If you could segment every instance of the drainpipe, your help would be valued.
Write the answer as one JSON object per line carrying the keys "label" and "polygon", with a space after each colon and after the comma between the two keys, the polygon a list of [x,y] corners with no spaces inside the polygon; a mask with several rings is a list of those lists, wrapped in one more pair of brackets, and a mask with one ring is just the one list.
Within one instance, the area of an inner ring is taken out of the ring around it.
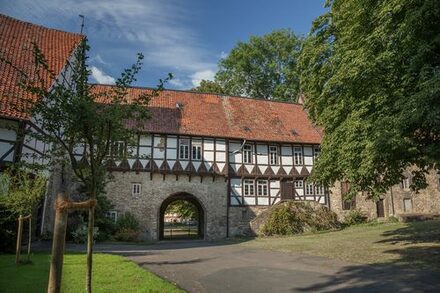
{"label": "drainpipe", "polygon": [[392,215],[395,216],[395,212],[394,203],[393,190],[391,186],[390,191],[391,199],[392,211]]}

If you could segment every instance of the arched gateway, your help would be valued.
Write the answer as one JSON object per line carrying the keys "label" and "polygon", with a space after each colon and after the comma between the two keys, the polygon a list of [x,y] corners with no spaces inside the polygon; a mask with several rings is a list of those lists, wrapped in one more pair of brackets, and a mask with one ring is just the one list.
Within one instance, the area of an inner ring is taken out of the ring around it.
{"label": "arched gateway", "polygon": [[165,213],[169,205],[176,201],[182,200],[191,203],[197,210],[197,237],[195,238],[201,239],[205,239],[205,210],[200,201],[193,195],[185,192],[181,192],[172,195],[166,198],[162,203],[160,207],[159,214],[159,240],[165,240]]}

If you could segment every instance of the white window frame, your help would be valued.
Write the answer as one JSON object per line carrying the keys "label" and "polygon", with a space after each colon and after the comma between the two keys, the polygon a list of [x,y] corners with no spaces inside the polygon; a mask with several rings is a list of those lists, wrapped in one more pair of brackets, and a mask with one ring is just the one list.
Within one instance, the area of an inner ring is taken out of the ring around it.
{"label": "white window frame", "polygon": [[263,180],[259,179],[258,181],[257,179],[257,196],[262,197],[268,197],[269,193],[268,182],[268,180]]}
{"label": "white window frame", "polygon": [[402,188],[405,190],[409,190],[410,188],[410,182],[409,178],[405,177],[406,178],[402,179]]}
{"label": "white window frame", "polygon": [[325,195],[325,190],[324,186],[320,185],[315,185],[315,195]]}
{"label": "white window frame", "polygon": [[279,146],[271,145],[273,146],[269,146],[269,161],[270,165],[279,165],[278,147]]}
{"label": "white window frame", "polygon": [[132,182],[131,187],[132,196],[137,196],[141,195],[142,189],[142,184],[140,183],[133,183]]}
{"label": "white window frame", "polygon": [[202,142],[200,141],[193,141],[192,143],[191,152],[192,160],[197,161],[201,161],[202,159]]}
{"label": "white window frame", "polygon": [[294,165],[303,165],[303,156],[302,147],[298,146],[294,146],[293,150],[294,158]]}
{"label": "white window frame", "polygon": [[305,195],[314,195],[314,187],[313,183],[306,183],[305,186]]}
{"label": "white window frame", "polygon": [[251,179],[243,179],[243,194],[245,197],[254,196],[255,196],[255,180]]}
{"label": "white window frame", "polygon": [[314,159],[316,160],[319,156],[321,152],[321,150],[319,146],[315,146],[314,149]]}
{"label": "white window frame", "polygon": [[107,217],[111,219],[112,219],[115,224],[117,223],[118,216],[118,212],[113,210],[107,212]]}
{"label": "white window frame", "polygon": [[[110,142],[110,146],[108,150],[108,156],[119,157],[124,157],[126,153],[126,143],[123,141],[117,141],[113,142]],[[117,153],[117,156],[116,155]]]}
{"label": "white window frame", "polygon": [[179,160],[189,160],[190,152],[189,153],[190,147],[190,139],[188,138],[180,138],[179,141]]}
{"label": "white window frame", "polygon": [[243,159],[243,163],[248,164],[253,164],[253,145],[251,144],[246,144],[243,146],[242,153]]}
{"label": "white window frame", "polygon": [[297,189],[303,189],[304,187],[304,180],[294,180],[294,188]]}

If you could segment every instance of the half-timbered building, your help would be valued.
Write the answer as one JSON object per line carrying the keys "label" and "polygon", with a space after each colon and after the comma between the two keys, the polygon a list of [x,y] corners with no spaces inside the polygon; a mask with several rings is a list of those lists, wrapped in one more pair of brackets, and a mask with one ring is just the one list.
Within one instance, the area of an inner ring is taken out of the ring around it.
{"label": "half-timbered building", "polygon": [[[349,202],[343,198],[350,188],[348,183],[338,183],[330,188],[315,185],[307,180],[320,153],[321,130],[312,124],[301,104],[295,104],[256,99],[173,90],[165,90],[152,98],[149,107],[151,119],[145,121],[138,134],[130,141],[113,142],[109,153],[108,168],[113,178],[106,187],[106,195],[114,205],[108,216],[115,220],[125,212],[132,212],[140,222],[142,238],[155,240],[163,238],[165,211],[169,204],[177,200],[187,200],[196,206],[198,213],[198,235],[205,239],[215,239],[252,233],[249,223],[263,211],[283,200],[294,200],[313,201],[327,206],[342,218],[354,208],[361,209],[370,218],[409,213],[440,213],[440,183],[438,174],[431,172],[428,177],[429,188],[417,194],[409,189],[411,178],[407,175],[401,185],[394,187],[377,202],[368,201],[361,193]],[[18,85],[21,78],[17,68],[32,76],[32,42],[36,43],[47,57],[49,67],[59,75],[54,79],[47,77],[45,85],[49,88],[55,82],[62,82],[69,86],[70,65],[74,50],[82,39],[81,35],[45,28],[0,15],[0,53],[13,63],[0,62],[0,170],[20,160],[30,163],[43,163],[44,155],[49,146],[25,134],[30,131],[43,132],[42,127],[36,124],[27,111],[38,97],[27,95]],[[51,184],[46,197],[43,217],[46,221],[43,230],[51,231],[56,188]],[[128,90],[129,97],[151,92],[151,89],[133,87]],[[98,92],[109,91],[111,86],[95,85],[94,90]],[[76,158],[82,160],[82,149],[79,145]],[[133,127],[134,121],[127,120],[126,127]],[[51,183],[55,181],[57,174],[53,172]]]}

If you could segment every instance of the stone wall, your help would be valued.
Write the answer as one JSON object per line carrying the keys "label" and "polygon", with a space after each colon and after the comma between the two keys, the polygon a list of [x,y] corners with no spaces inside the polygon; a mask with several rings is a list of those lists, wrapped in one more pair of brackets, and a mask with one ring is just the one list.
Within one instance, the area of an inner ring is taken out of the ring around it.
{"label": "stone wall", "polygon": [[252,230],[250,224],[251,221],[260,214],[271,206],[242,206],[244,207],[231,206],[229,210],[229,237],[240,236],[252,236],[256,234]]}
{"label": "stone wall", "polygon": [[[224,177],[215,177],[213,182],[213,177],[202,177],[195,176],[179,175],[177,180],[175,175],[168,175],[154,174],[150,180],[150,173],[144,172],[137,173],[133,172],[113,172],[114,179],[107,186],[107,196],[115,206],[114,209],[120,215],[126,212],[130,212],[134,214],[140,222],[142,239],[151,240],[158,240],[159,236],[159,217],[161,205],[165,199],[174,194],[183,193],[187,193],[195,196],[204,209],[205,215],[205,219],[204,235],[207,240],[226,238],[227,182]],[[137,196],[133,196],[131,190],[131,183],[142,183],[141,195]]]}
{"label": "stone wall", "polygon": [[[404,214],[440,214],[440,179],[438,174],[434,170],[427,175],[428,188],[421,190],[417,193],[409,189],[405,189],[400,185],[393,186],[387,193],[382,196],[384,207],[384,211],[385,217],[394,216],[398,216]],[[330,209],[337,213],[340,220],[342,220],[351,210],[342,210],[342,204],[341,185],[338,181],[330,190]],[[364,194],[360,193],[356,196],[356,209],[360,210],[370,219],[377,218],[377,212],[376,203],[369,199],[368,200]],[[411,207],[409,210],[405,210],[404,205],[404,200],[409,200]]]}

